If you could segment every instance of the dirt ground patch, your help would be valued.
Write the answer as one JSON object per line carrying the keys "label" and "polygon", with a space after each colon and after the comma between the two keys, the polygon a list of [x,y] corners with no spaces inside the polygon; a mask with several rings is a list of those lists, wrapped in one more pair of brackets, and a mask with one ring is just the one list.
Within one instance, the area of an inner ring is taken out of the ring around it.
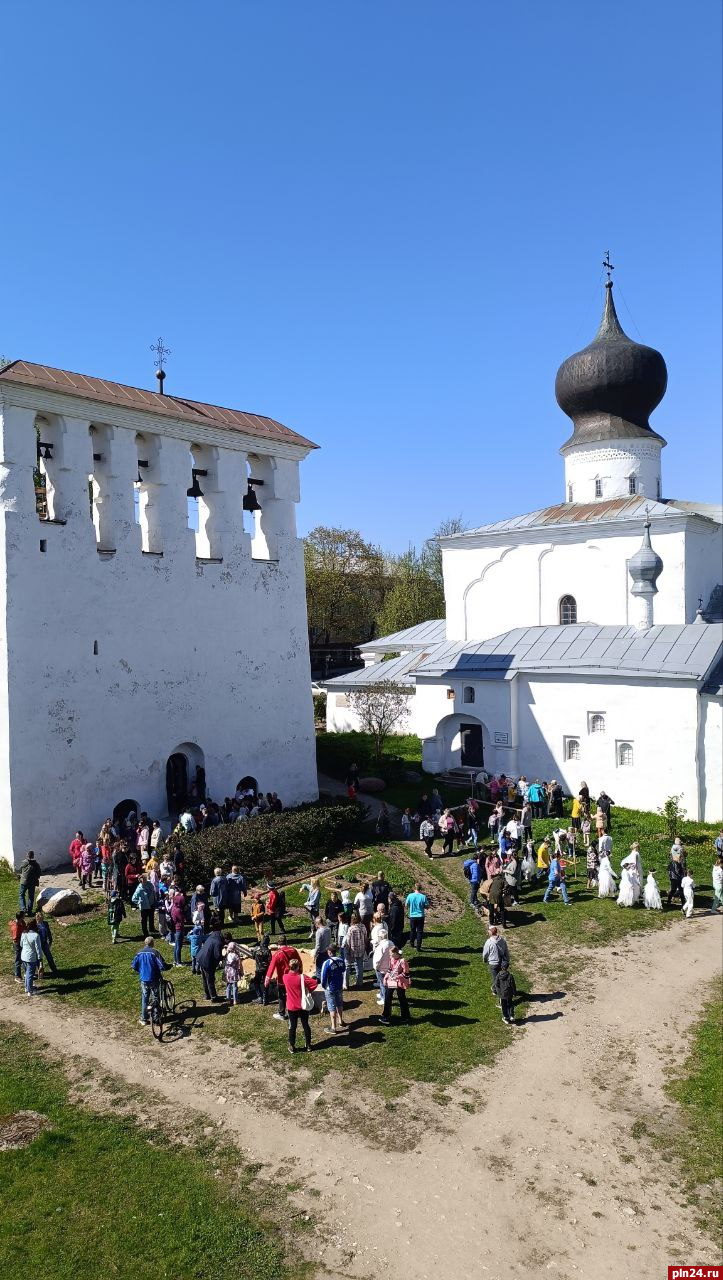
{"label": "dirt ground patch", "polygon": [[[286,1186],[295,1209],[315,1222],[310,1247],[322,1280],[385,1279],[403,1254],[413,1255],[416,1280],[435,1280],[441,1268],[458,1280],[516,1280],[520,1276],[603,1280],[623,1269],[645,1280],[657,1280],[670,1262],[713,1260],[717,1251],[696,1225],[697,1210],[682,1201],[676,1170],[641,1132],[668,1132],[680,1121],[663,1088],[668,1068],[685,1054],[686,1036],[708,983],[720,970],[720,920],[703,917],[667,930],[628,938],[610,951],[591,954],[573,989],[545,987],[536,993],[525,1031],[510,1032],[510,1045],[491,1068],[469,1072],[437,1099],[424,1099],[429,1122],[419,1114],[417,1086],[395,1103],[376,1102],[378,1124],[364,1123],[360,1097],[351,1096],[342,1075],[319,1088],[300,1078],[292,1094],[281,1080],[269,1095],[257,1055],[227,1044],[189,1039],[161,1047],[108,1018],[37,999],[20,1002],[9,982],[0,1001],[0,1016],[33,1031],[62,1055],[70,1053],[121,1081],[121,1093],[150,1088],[188,1119],[187,1130],[214,1128],[263,1169],[261,1175]],[[325,1141],[329,1131],[345,1140]]]}
{"label": "dirt ground patch", "polygon": [[28,1146],[49,1124],[48,1118],[40,1113],[30,1110],[21,1110],[9,1115],[0,1117],[0,1152],[4,1152],[21,1149]]}

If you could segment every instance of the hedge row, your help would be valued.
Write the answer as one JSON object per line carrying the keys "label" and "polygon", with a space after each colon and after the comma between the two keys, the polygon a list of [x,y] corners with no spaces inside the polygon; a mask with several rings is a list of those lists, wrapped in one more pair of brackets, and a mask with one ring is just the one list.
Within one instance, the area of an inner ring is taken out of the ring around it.
{"label": "hedge row", "polygon": [[359,843],[365,812],[363,805],[342,801],[331,804],[316,804],[276,814],[267,814],[193,834],[181,836],[179,840],[186,862],[187,882],[208,883],[217,865],[227,871],[235,863],[250,880],[272,875],[285,876],[304,863],[333,855],[346,848]]}

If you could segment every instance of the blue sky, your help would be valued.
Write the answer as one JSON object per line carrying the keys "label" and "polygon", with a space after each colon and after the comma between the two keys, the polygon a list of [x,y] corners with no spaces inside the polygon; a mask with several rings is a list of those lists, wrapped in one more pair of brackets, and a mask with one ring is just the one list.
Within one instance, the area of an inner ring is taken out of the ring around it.
{"label": "blue sky", "polygon": [[4,27],[0,348],[5,354],[153,387],[151,343],[160,333],[172,350],[166,390],[275,416],[323,446],[304,465],[300,530],[320,523],[350,526],[391,550],[422,541],[444,517],[461,512],[472,525],[563,499],[561,444],[570,431],[552,393],[558,363],[593,337],[602,305],[601,255],[612,250],[620,318],[629,333],[663,350],[670,388],[652,423],[670,441],[663,458],[665,495],[720,501],[720,16],[718,0],[609,2],[603,8],[562,0],[495,5],[479,0],[377,0],[373,3],[284,0],[59,5],[28,0]]}

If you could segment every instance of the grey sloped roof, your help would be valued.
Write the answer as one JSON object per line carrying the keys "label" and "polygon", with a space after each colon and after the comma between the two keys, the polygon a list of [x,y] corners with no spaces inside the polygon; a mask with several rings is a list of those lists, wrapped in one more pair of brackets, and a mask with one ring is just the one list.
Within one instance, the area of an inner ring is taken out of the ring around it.
{"label": "grey sloped roof", "polygon": [[723,657],[721,657],[709,674],[702,688],[702,692],[716,696],[723,696]]}
{"label": "grey sloped roof", "polygon": [[326,689],[333,691],[368,687],[383,681],[391,680],[396,683],[410,686],[410,692],[414,691],[413,673],[421,662],[432,656],[440,646],[430,646],[427,650],[416,650],[385,662],[380,662],[333,678],[323,682]]}
{"label": "grey sloped roof", "polygon": [[570,675],[641,677],[703,681],[723,651],[723,624],[660,625],[643,632],[634,627],[585,625],[518,628],[481,643],[472,645],[441,645],[415,668],[415,675],[437,677],[509,678],[517,671]]}
{"label": "grey sloped roof", "polygon": [[525,514],[487,524],[440,539],[442,545],[453,545],[455,541],[478,535],[505,533],[537,527],[541,527],[605,523],[613,521],[639,521],[645,519],[647,507],[652,521],[696,515],[719,524],[723,522],[723,508],[710,504],[665,499],[657,501],[639,495],[608,500],[603,499],[590,503],[562,503]]}
{"label": "grey sloped roof", "polygon": [[365,643],[359,646],[360,652],[392,652],[398,650],[418,649],[438,644],[445,639],[446,631],[446,619],[440,619],[424,622],[416,625]]}

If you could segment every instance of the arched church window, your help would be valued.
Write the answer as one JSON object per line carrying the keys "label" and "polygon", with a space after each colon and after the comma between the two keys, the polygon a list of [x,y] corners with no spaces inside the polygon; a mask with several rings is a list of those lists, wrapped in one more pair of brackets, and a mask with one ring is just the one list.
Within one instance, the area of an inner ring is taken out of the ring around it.
{"label": "arched church window", "polygon": [[622,767],[631,767],[633,764],[633,745],[628,742],[621,742],[618,746],[618,764]]}
{"label": "arched church window", "polygon": [[589,727],[592,734],[600,733],[604,733],[606,728],[605,723],[605,716],[600,713],[593,713],[590,717]]}
{"label": "arched church window", "polygon": [[567,498],[570,503],[573,501],[573,485],[570,483],[567,490]]}
{"label": "arched church window", "polygon": [[659,476],[657,480],[656,495],[658,500],[660,500],[662,496],[662,484]]}
{"label": "arched church window", "polygon": [[580,757],[580,742],[578,738],[570,737],[565,740],[565,758],[568,760],[578,760]]}
{"label": "arched church window", "polygon": [[635,476],[629,476],[628,479],[629,493],[631,496],[637,494],[637,481]]}
{"label": "arched church window", "polygon": [[471,686],[465,686],[463,692],[463,703],[472,704],[475,700],[475,689]]}
{"label": "arched church window", "polygon": [[595,498],[601,498],[603,493],[602,486],[602,479],[595,479]]}
{"label": "arched church window", "polygon": [[566,595],[561,598],[559,605],[559,621],[561,625],[569,625],[577,623],[577,606],[575,598],[570,595]]}

